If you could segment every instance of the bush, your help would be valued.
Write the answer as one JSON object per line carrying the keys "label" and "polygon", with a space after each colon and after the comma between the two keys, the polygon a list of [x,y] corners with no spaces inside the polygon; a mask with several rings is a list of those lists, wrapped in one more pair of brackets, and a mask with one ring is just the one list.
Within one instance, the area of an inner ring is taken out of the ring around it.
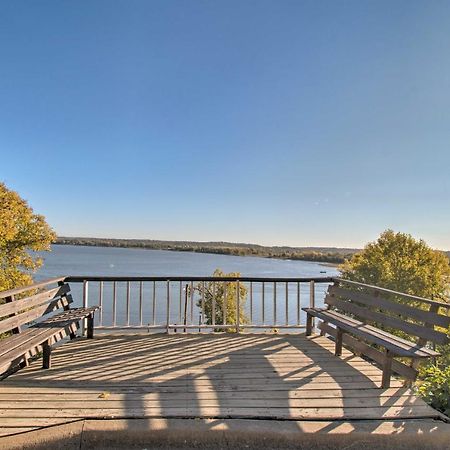
{"label": "bush", "polygon": [[439,368],[438,366],[432,365],[427,367],[426,367],[420,371],[420,379],[417,385],[417,392],[429,405],[450,417],[450,366]]}
{"label": "bush", "polygon": [[[204,297],[204,312],[207,325],[212,325],[213,311],[213,303],[215,306],[215,323],[218,325],[224,323],[224,317],[229,326],[237,323],[237,302],[238,294],[240,299],[239,323],[243,325],[249,322],[245,312],[245,306],[247,295],[247,289],[244,283],[239,284],[239,291],[236,282],[227,281],[223,282],[216,281],[216,282],[199,283],[193,288],[197,291],[200,298],[197,303],[198,308],[202,308],[202,303],[201,298]],[[226,274],[221,269],[216,269],[212,276],[215,277],[240,277],[240,273],[236,272]],[[228,328],[227,332],[236,332],[236,328]],[[218,328],[213,331],[225,331],[222,329]],[[226,309],[226,317],[223,316]]]}

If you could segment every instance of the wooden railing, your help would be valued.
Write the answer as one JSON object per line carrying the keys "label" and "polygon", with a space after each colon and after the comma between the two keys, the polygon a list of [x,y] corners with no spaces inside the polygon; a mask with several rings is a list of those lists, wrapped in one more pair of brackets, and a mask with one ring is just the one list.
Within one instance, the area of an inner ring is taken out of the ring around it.
{"label": "wooden railing", "polygon": [[[445,299],[438,301],[352,281],[334,277],[293,277],[289,278],[257,277],[195,277],[173,276],[147,277],[117,276],[67,276],[35,283],[34,285],[0,292],[0,302],[11,301],[51,283],[69,282],[71,286],[76,306],[89,306],[100,305],[101,309],[96,318],[96,328],[105,330],[126,329],[145,329],[149,331],[207,331],[232,329],[238,332],[247,330],[255,332],[260,331],[293,330],[306,328],[306,318],[301,307],[321,307],[328,287],[332,283],[351,285],[379,299],[386,295],[401,298],[407,303],[431,312],[441,310],[443,314],[450,314],[450,303]],[[224,301],[221,309],[213,300],[210,306],[209,319],[205,313],[205,288],[213,291],[222,286]],[[234,297],[236,315],[235,320],[219,320],[220,316],[227,319],[227,291],[241,291],[240,287],[246,287],[246,293]]]}
{"label": "wooden railing", "polygon": [[[305,328],[306,320],[301,308],[305,306],[321,306],[328,285],[334,281],[329,277],[272,278],[250,277],[185,277],[181,276],[145,277],[73,276],[65,278],[74,288],[74,284],[82,284],[81,295],[84,307],[97,304],[101,306],[96,329],[144,329],[169,332],[226,330],[231,328],[237,332],[245,330],[258,331],[300,329]],[[205,313],[207,300],[211,303],[209,307],[209,317]],[[216,297],[221,299],[221,305],[216,305]],[[231,307],[235,314],[230,318]],[[216,296],[220,290],[221,296]]]}

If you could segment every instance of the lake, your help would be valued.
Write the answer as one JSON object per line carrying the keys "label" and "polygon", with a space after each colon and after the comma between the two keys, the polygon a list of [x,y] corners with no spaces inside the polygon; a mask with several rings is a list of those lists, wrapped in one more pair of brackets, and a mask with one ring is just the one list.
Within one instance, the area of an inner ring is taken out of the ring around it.
{"label": "lake", "polygon": [[[34,278],[38,280],[60,276],[76,275],[133,276],[211,276],[215,269],[219,268],[226,272],[240,272],[241,276],[256,277],[306,277],[335,276],[339,274],[336,268],[314,262],[283,260],[255,257],[249,257],[170,251],[106,247],[94,247],[53,245],[51,252],[42,252],[44,264]],[[143,323],[162,323],[165,319],[166,296],[164,283],[158,284],[156,291],[156,308],[155,317],[151,318],[151,287],[145,284],[144,288]],[[118,283],[117,289],[118,301],[116,314],[118,324],[126,324],[125,295],[126,283]],[[112,286],[106,282],[104,287],[103,324],[112,324]],[[140,320],[138,311],[139,283],[131,283],[131,304],[130,323],[135,324]],[[261,286],[254,285],[254,323],[258,324],[262,323],[261,292]],[[266,320],[272,320],[274,313],[269,301],[273,295],[273,288],[266,285],[266,303],[265,314]],[[98,283],[89,283],[89,304],[98,304]],[[82,304],[81,284],[73,283],[72,288],[76,307]],[[294,283],[288,287],[288,297],[289,307],[293,309],[296,305],[296,287]],[[322,306],[326,285],[316,285],[316,306]],[[309,285],[302,283],[301,288],[302,306],[307,306],[307,298],[309,294]],[[171,321],[180,320],[177,301],[177,305],[171,309]],[[178,286],[172,286],[172,296],[180,299],[180,312],[182,295]],[[282,321],[285,307],[279,299],[279,317]],[[292,313],[287,322],[294,324],[295,319]],[[198,308],[194,305],[194,317],[199,313]],[[280,292],[279,296],[284,299],[284,293]]]}

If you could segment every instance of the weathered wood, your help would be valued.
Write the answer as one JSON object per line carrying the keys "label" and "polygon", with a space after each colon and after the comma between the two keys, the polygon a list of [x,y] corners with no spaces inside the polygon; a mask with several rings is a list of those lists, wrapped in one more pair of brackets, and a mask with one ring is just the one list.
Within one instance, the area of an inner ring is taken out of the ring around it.
{"label": "weathered wood", "polygon": [[[2,312],[1,309],[0,310],[0,317],[4,316],[13,317],[17,315],[16,311],[14,311],[14,303],[15,297],[12,295],[5,298],[5,304],[0,306],[0,308],[3,306],[5,311]],[[11,329],[12,334],[19,334],[21,333],[21,329],[20,325],[16,327]]]}
{"label": "weathered wood", "polygon": [[50,279],[27,286],[16,288],[9,290],[0,292],[0,299],[21,294],[25,292],[30,292],[37,289],[48,286],[48,285],[53,284],[66,280],[66,277],[59,277]]}
{"label": "weathered wood", "polygon": [[[378,408],[389,406],[397,407],[401,406],[410,407],[423,406],[423,401],[417,397],[411,396],[396,397],[389,401],[386,397],[382,403],[379,397],[361,398],[325,398],[317,395],[312,398],[292,398],[288,399],[280,397],[276,398],[271,397],[265,398],[256,396],[244,398],[225,396],[221,398],[214,397],[211,393],[207,396],[197,396],[193,393],[189,396],[177,394],[164,396],[164,407],[183,407],[188,402],[195,404],[199,401],[202,407],[229,408],[245,407],[256,408],[264,407],[269,408]],[[125,396],[121,399],[111,399],[109,395],[102,398],[100,393],[96,398],[74,399],[55,399],[54,394],[50,399],[26,400],[0,400],[0,408],[18,410],[44,408],[55,409],[59,408],[90,409],[122,409],[133,408],[138,404],[146,408],[158,407],[161,403],[160,396],[154,395],[139,399]]]}
{"label": "weathered wood", "polygon": [[421,358],[425,358],[438,355],[438,353],[410,342],[366,324],[334,311],[329,310],[313,309],[307,308],[306,310],[311,314],[327,322],[331,322],[345,331],[363,339],[386,348],[394,352],[399,356]]}
{"label": "weathered wood", "polygon": [[[373,347],[359,340],[348,334],[343,335],[343,343],[354,350],[355,352],[363,354],[381,365],[384,360],[385,354]],[[410,380],[415,380],[417,376],[417,370],[398,361],[394,360],[392,367],[394,372]],[[332,336],[336,336],[336,329],[323,322],[318,326],[323,332]]]}
{"label": "weathered wood", "polygon": [[[102,390],[82,390],[78,388],[58,387],[43,387],[32,385],[32,391],[29,387],[9,385],[3,386],[0,391],[0,402],[7,401],[21,402],[51,400],[66,401],[105,400]],[[352,399],[375,401],[381,405],[387,402],[403,399],[417,399],[409,388],[391,388],[385,390],[371,389],[361,391],[341,389],[323,389],[320,394],[320,399],[340,399],[344,401]],[[296,389],[287,391],[271,390],[254,390],[227,392],[226,399],[236,398],[243,399],[318,399],[317,391],[311,389],[307,390]],[[115,388],[108,391],[107,400],[129,400],[143,401],[149,399],[161,399],[162,389],[155,386],[155,388]],[[195,390],[186,388],[184,392],[179,392],[168,390],[164,392],[164,400],[168,399],[189,400],[217,399],[217,394],[220,390],[215,391]],[[27,393],[27,398],[22,394]]]}
{"label": "weathered wood", "polygon": [[43,316],[51,313],[59,309],[63,308],[64,305],[67,304],[67,300],[63,299],[58,299],[46,304],[42,305],[29,310],[25,312],[21,313],[9,318],[0,321],[0,333],[9,331],[19,326],[26,324]]}
{"label": "weathered wood", "polygon": [[45,369],[49,369],[51,366],[51,344],[48,340],[43,343],[43,368]]}
{"label": "weathered wood", "polygon": [[381,293],[379,292],[386,293],[392,295],[400,296],[406,299],[410,299],[421,302],[425,304],[436,305],[450,311],[450,304],[436,301],[422,297],[404,293],[381,287],[358,282],[353,281],[346,279],[336,277],[332,279],[335,284],[342,284],[340,283],[348,284],[362,288],[371,289],[374,293],[376,292]]}
{"label": "weathered wood", "polygon": [[342,352],[343,336],[343,331],[342,329],[338,327],[337,330],[336,334],[335,351],[335,356],[341,356]]}
{"label": "weathered wood", "polygon": [[[45,346],[62,339],[66,334],[74,334],[76,327],[73,326],[87,316],[92,315],[98,307],[92,307],[88,308],[82,308],[70,309],[49,318],[37,324],[30,327],[24,332],[19,335],[12,336],[5,339],[0,342],[0,367],[3,371],[8,369],[8,363],[17,364],[22,361],[26,362],[28,358],[39,346],[43,346],[43,350],[47,351]],[[60,298],[57,302],[63,302]]]}
{"label": "weathered wood", "polygon": [[392,367],[393,355],[391,351],[387,350],[385,356],[385,360],[383,364],[383,370],[382,383],[381,387],[385,389],[390,387],[390,384],[392,372]]}
{"label": "weathered wood", "polygon": [[312,334],[313,322],[313,317],[312,315],[307,313],[306,331],[306,336],[310,336]]}
{"label": "weathered wood", "polygon": [[414,407],[392,406],[373,408],[306,408],[236,407],[232,408],[228,407],[188,407],[184,406],[176,407],[164,407],[160,405],[153,407],[78,409],[67,409],[62,410],[57,408],[34,409],[0,410],[0,417],[10,416],[21,418],[45,418],[49,417],[68,418],[96,418],[100,419],[121,417],[130,418],[179,417],[188,418],[246,418],[295,419],[338,420],[357,419],[361,420],[376,419],[410,419],[427,417],[434,418],[439,418],[440,414],[427,405]]}
{"label": "weathered wood", "polygon": [[394,329],[403,331],[408,334],[426,339],[428,341],[444,344],[448,343],[449,340],[446,334],[420,325],[411,323],[394,317],[388,316],[383,313],[371,310],[332,296],[326,296],[326,302],[339,310],[350,313],[362,319],[372,321],[385,326],[388,326]]}
{"label": "weathered wood", "polygon": [[91,313],[87,316],[87,338],[89,339],[93,339],[94,337],[94,315],[95,314]]}
{"label": "weathered wood", "polygon": [[[73,420],[87,418],[177,417],[210,418],[238,417],[301,420],[391,419],[409,420],[420,417],[437,418],[439,414],[427,406],[399,381],[393,378],[389,389],[379,389],[382,379],[382,371],[344,349],[342,358],[333,356],[334,343],[329,338],[280,335],[240,335],[238,339],[227,335],[201,336],[118,336],[99,335],[95,340],[78,339],[52,349],[52,371],[41,371],[39,361],[32,362],[29,367],[0,382],[0,422],[6,427],[32,427],[46,420]],[[343,334],[343,344],[349,335]]]}
{"label": "weathered wood", "polygon": [[447,329],[450,325],[450,317],[442,314],[438,314],[439,307],[436,305],[430,305],[433,309],[428,311],[419,309],[408,305],[402,304],[393,300],[380,296],[376,296],[357,291],[353,291],[337,286],[331,286],[328,291],[328,295],[340,297],[348,300],[379,309],[382,309],[390,313],[397,313],[406,318],[411,318],[423,322],[425,327],[433,328],[433,324]]}
{"label": "weathered wood", "polygon": [[[0,305],[0,317],[5,317],[11,314],[18,313],[27,309],[33,308],[35,307],[56,299],[62,296],[70,291],[70,287],[66,284],[64,284],[56,288],[51,289],[47,291],[36,294],[29,297],[8,302],[4,304]],[[67,302],[71,303],[72,300]]]}

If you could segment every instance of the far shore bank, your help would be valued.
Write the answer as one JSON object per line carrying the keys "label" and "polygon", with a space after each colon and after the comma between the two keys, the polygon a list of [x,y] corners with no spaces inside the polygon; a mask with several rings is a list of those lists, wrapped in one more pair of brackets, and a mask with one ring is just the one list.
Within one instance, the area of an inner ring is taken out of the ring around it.
{"label": "far shore bank", "polygon": [[299,260],[304,261],[317,262],[326,267],[335,267],[342,263],[358,251],[358,249],[315,247],[304,247],[300,248],[283,246],[281,247],[276,246],[272,247],[250,244],[219,242],[164,241],[148,240],[126,239],[89,238],[69,237],[59,237],[53,245],[68,245],[83,246],[129,248],[156,250],[175,251],[240,256],[250,256],[288,260]]}

